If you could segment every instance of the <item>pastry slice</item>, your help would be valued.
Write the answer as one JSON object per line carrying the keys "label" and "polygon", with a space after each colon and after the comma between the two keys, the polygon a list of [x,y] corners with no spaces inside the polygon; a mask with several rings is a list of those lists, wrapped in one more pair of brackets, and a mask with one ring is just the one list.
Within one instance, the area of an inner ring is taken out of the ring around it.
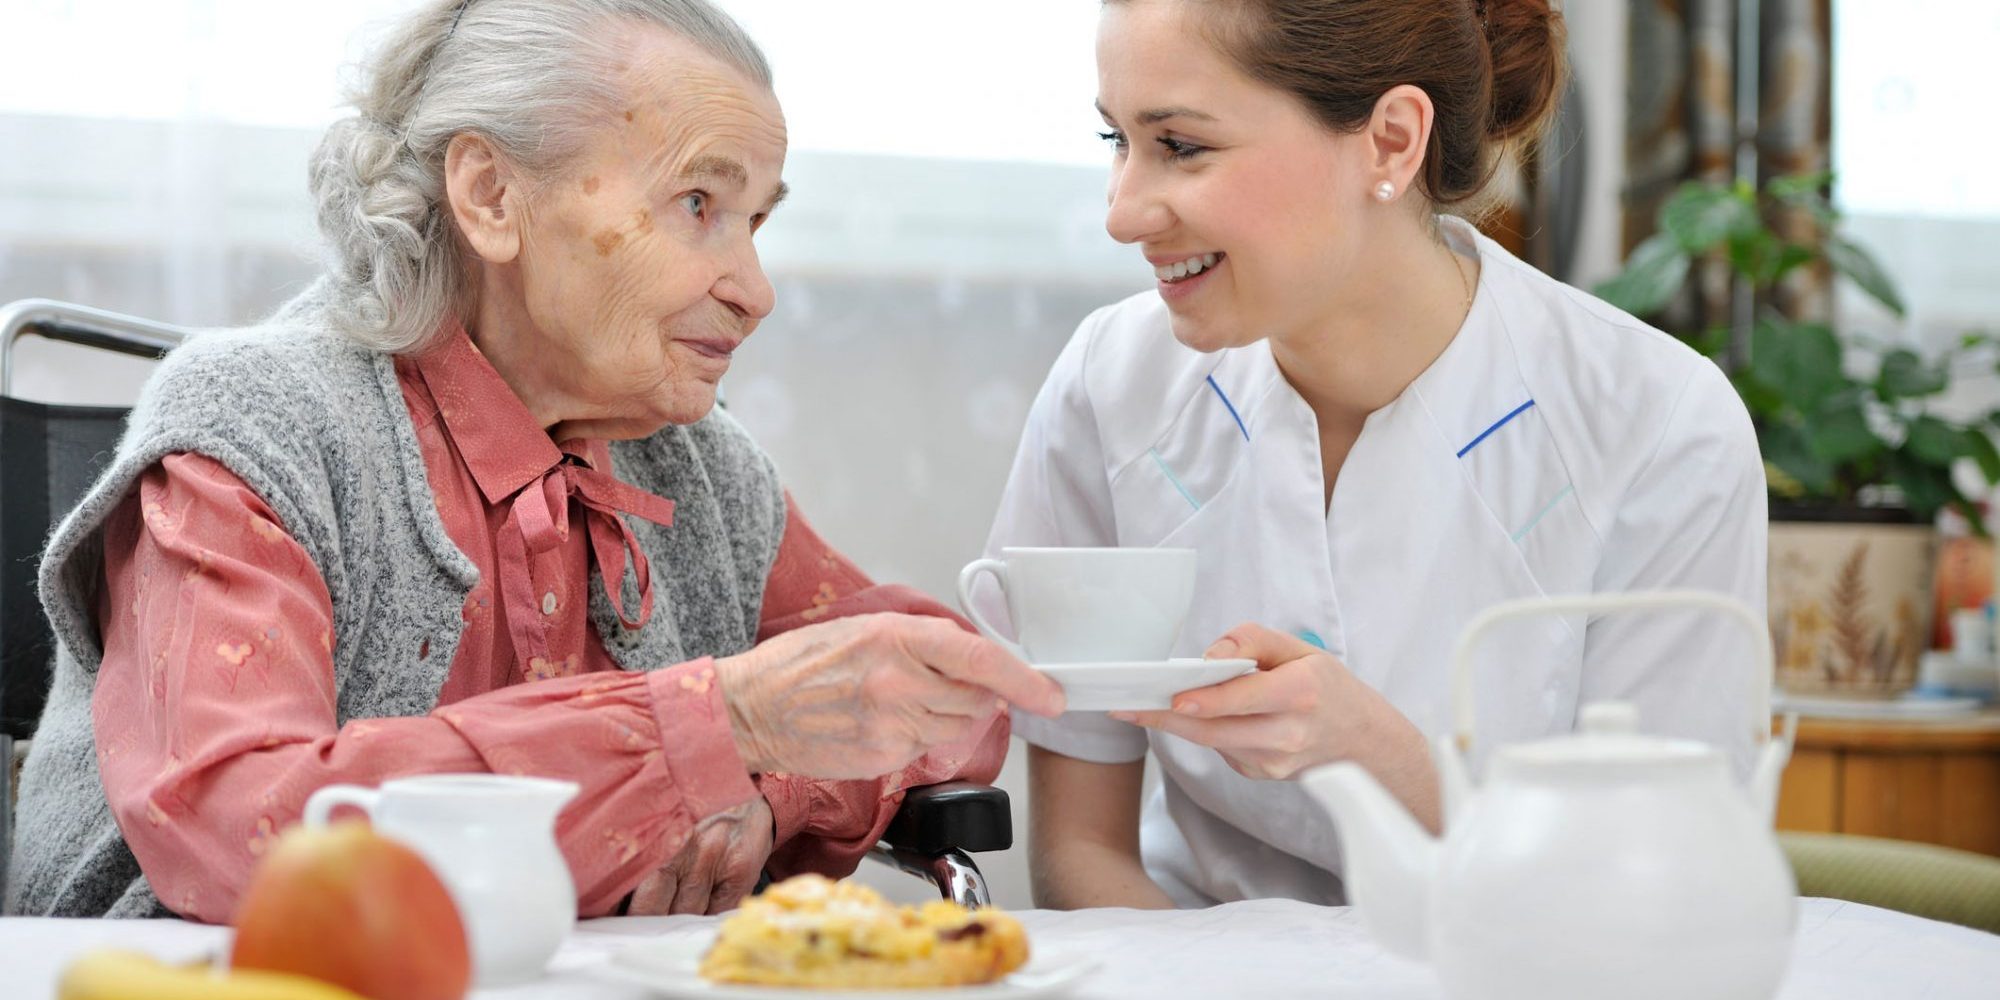
{"label": "pastry slice", "polygon": [[701,963],[700,974],[715,982],[835,989],[938,987],[992,982],[1022,966],[1029,955],[1025,932],[1016,919],[992,907],[974,910],[941,899],[916,907],[894,906],[866,886],[802,874],[771,886],[722,922],[717,939]]}

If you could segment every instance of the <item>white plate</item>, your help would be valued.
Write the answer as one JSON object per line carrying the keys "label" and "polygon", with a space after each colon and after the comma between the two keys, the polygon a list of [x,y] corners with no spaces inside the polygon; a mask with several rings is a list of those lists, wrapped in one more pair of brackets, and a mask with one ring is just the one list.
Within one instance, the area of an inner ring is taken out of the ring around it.
{"label": "white plate", "polygon": [[598,973],[623,983],[644,987],[661,996],[689,1000],[799,1000],[806,997],[829,995],[846,1000],[1024,1000],[1061,995],[1098,967],[1094,960],[1073,956],[1050,955],[1034,952],[1025,967],[994,983],[933,989],[826,990],[811,988],[718,984],[699,976],[698,964],[715,937],[713,928],[670,935],[613,953],[608,961],[596,967]]}
{"label": "white plate", "polygon": [[1058,681],[1065,690],[1069,711],[1168,710],[1175,694],[1220,682],[1256,669],[1254,659],[1174,659],[1164,661],[1037,664],[1033,667]]}
{"label": "white plate", "polygon": [[1780,691],[1774,695],[1772,708],[1773,712],[1794,712],[1807,717],[1865,719],[1915,719],[1946,718],[1977,713],[1982,703],[1977,699],[1969,697],[1903,697],[1891,699],[1874,699],[1795,696]]}

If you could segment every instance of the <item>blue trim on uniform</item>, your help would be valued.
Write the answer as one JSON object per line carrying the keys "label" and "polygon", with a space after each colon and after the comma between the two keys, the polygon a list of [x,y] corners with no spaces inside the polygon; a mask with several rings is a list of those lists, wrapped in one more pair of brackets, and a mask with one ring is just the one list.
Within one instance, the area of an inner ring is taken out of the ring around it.
{"label": "blue trim on uniform", "polygon": [[1246,425],[1238,412],[1211,374],[1205,378],[1207,382],[1221,400],[1238,426],[1246,442],[1251,439]]}
{"label": "blue trim on uniform", "polygon": [[1298,638],[1311,645],[1323,651],[1329,649],[1320,635],[1310,629],[1302,629],[1297,634]]}
{"label": "blue trim on uniform", "polygon": [[1574,490],[1573,484],[1567,486],[1554,497],[1524,526],[1512,535],[1512,541],[1519,542],[1564,499],[1572,494]]}
{"label": "blue trim on uniform", "polygon": [[1535,405],[1535,401],[1531,398],[1490,426],[1457,452],[1457,457],[1461,458],[1482,442],[1489,436],[1519,415]]}
{"label": "blue trim on uniform", "polygon": [[1149,449],[1149,453],[1163,474],[1168,480],[1192,506],[1196,510],[1200,510],[1201,504],[1183,484],[1167,465],[1156,449]]}

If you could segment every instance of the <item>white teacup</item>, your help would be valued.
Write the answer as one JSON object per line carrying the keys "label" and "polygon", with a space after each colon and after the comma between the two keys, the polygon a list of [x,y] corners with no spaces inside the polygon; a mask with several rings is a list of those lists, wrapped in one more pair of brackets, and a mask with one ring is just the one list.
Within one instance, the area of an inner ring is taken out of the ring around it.
{"label": "white teacup", "polygon": [[[1164,661],[1170,654],[1191,603],[1195,584],[1196,554],[1192,549],[1144,548],[1003,548],[1001,558],[976,560],[965,567],[958,580],[959,600],[974,623],[987,635],[1013,648],[1025,661],[1036,664]],[[979,612],[972,599],[973,584],[981,574],[992,574],[1003,593],[1019,642],[1009,642]]]}
{"label": "white teacup", "polygon": [[353,785],[329,785],[309,797],[303,819],[308,826],[324,825],[335,807],[348,804],[365,811],[378,831],[411,847],[428,863],[453,897],[465,928],[477,987],[524,982],[537,978],[575,924],[576,898],[572,875],[555,839],[555,822],[560,810],[579,791],[575,782],[490,774],[437,774],[391,780],[374,789]]}

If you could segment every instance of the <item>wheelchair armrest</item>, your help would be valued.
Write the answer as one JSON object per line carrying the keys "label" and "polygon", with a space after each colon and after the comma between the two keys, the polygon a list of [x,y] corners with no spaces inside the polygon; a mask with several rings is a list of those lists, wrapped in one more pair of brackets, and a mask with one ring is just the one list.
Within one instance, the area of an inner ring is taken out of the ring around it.
{"label": "wheelchair armrest", "polygon": [[881,839],[883,843],[898,849],[934,856],[953,849],[964,852],[985,852],[1009,849],[1013,842],[1009,796],[999,788],[962,781],[956,781],[910,789]]}

